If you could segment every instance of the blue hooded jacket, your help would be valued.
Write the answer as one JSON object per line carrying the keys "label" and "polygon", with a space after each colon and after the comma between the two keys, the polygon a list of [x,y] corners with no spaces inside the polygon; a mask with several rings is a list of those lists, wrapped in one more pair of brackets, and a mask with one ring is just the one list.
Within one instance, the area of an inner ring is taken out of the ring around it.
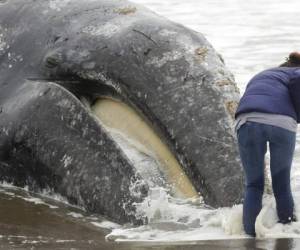
{"label": "blue hooded jacket", "polygon": [[258,112],[278,114],[290,116],[299,122],[300,120],[300,67],[276,67],[260,72],[251,79],[246,88],[245,92],[240,101],[235,115],[235,119],[240,113]]}

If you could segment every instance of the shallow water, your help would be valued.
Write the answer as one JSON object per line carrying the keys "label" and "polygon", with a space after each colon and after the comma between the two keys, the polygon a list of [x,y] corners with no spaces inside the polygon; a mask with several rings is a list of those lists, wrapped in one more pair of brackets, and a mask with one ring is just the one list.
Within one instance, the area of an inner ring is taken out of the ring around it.
{"label": "shallow water", "polygon": [[31,195],[26,191],[10,187],[2,187],[0,194],[0,249],[62,249],[108,250],[142,250],[146,249],[167,250],[196,250],[200,249],[204,250],[247,249],[290,250],[299,249],[300,245],[300,239],[272,239],[256,240],[252,239],[234,240],[198,241],[164,242],[151,242],[147,241],[131,242],[117,242],[105,241],[104,236],[110,231],[107,229],[100,228],[91,224],[91,220],[100,222],[104,218],[89,216],[81,210],[56,201],[52,199],[40,198],[35,195]]}
{"label": "shallow water", "polygon": [[[265,199],[265,209],[260,218],[260,228],[263,239],[255,241],[246,237],[241,229],[241,206],[215,210],[205,207],[199,200],[177,200],[167,195],[163,189],[153,189],[149,199],[138,207],[140,213],[145,213],[150,219],[149,225],[136,228],[121,228],[106,221],[101,217],[87,214],[79,208],[75,208],[64,204],[60,197],[58,202],[44,198],[32,196],[26,191],[4,187],[0,191],[0,244],[3,249],[17,248],[22,249],[34,248],[53,249],[192,249],[223,249],[231,248],[242,249],[296,249],[300,248],[300,240],[294,239],[273,240],[267,238],[294,237],[300,237],[299,223],[283,227],[277,224],[273,200],[268,195]],[[238,85],[242,93],[248,80],[258,71],[281,63],[289,52],[298,49],[298,39],[300,31],[296,25],[298,21],[300,2],[296,0],[285,1],[273,0],[206,0],[166,0],[162,1],[154,0],[133,0],[137,3],[144,4],[160,14],[189,27],[203,33],[218,51],[222,54],[229,69],[234,73]],[[297,145],[293,169],[292,181],[296,204],[300,204],[300,153]],[[111,226],[115,229],[107,237],[108,242],[103,239],[110,231]],[[201,241],[208,239],[226,239],[226,241]],[[132,241],[129,243],[117,243],[113,240]],[[297,140],[299,145],[300,139],[298,135]],[[240,239],[236,241],[231,239]]]}

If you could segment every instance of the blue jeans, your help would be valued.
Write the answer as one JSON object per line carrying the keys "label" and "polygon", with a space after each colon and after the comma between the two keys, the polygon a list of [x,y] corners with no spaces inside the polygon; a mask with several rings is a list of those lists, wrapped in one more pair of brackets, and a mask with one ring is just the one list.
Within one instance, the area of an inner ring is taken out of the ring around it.
{"label": "blue jeans", "polygon": [[294,204],[290,184],[290,173],[293,156],[295,148],[296,133],[279,127],[260,123],[248,121],[240,127],[237,132],[239,150],[242,163],[244,169],[246,185],[244,198],[243,215],[243,224],[246,233],[255,237],[255,220],[262,207],[262,197],[264,189],[264,160],[267,149],[267,142],[269,142],[270,154],[270,164],[273,190],[276,202],[277,213],[280,221],[286,223],[291,221],[293,217],[293,212]]}

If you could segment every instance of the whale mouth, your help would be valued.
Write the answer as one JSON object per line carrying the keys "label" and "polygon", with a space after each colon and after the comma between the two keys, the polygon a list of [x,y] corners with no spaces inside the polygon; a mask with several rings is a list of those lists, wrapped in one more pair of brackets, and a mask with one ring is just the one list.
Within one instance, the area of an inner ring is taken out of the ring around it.
{"label": "whale mouth", "polygon": [[199,197],[199,194],[190,180],[184,171],[182,166],[177,158],[170,148],[162,131],[158,131],[143,112],[139,110],[135,104],[125,96],[119,94],[112,88],[104,84],[94,83],[90,82],[80,83],[59,82],[60,85],[70,92],[74,94],[96,119],[101,127],[103,127],[123,152],[136,169],[138,174],[146,181],[150,188],[159,186],[167,189],[172,196],[180,198],[190,198]]}
{"label": "whale mouth", "polygon": [[[143,117],[130,106],[118,100],[107,97],[97,98],[91,109],[93,113],[125,153],[129,159],[133,162],[139,174],[152,186],[164,184],[175,197],[186,198],[190,198],[198,196],[197,192],[187,176],[183,171],[181,165],[161,138],[156,132],[147,119]],[[135,161],[131,159],[138,154],[140,155],[139,160]],[[145,160],[152,163],[144,165]]]}

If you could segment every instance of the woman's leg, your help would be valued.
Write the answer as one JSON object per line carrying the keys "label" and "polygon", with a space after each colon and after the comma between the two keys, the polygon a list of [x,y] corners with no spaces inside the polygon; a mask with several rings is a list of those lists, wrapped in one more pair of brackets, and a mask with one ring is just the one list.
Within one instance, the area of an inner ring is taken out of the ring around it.
{"label": "woman's leg", "polygon": [[273,190],[276,201],[277,208],[277,212],[280,222],[285,223],[291,222],[293,219],[293,214],[294,204],[290,184],[290,175],[291,167],[295,146],[296,133],[277,127],[273,127],[272,132],[270,135],[270,156],[271,160],[270,163],[271,167],[272,183]]}
{"label": "woman's leg", "polygon": [[266,135],[264,127],[266,125],[258,123],[251,122],[247,122],[237,131],[238,138],[239,150],[241,159],[245,174],[246,184],[243,211],[243,221],[245,232],[250,235],[255,236],[255,222],[256,218],[260,211],[262,206],[262,197],[264,189],[264,159],[267,148],[267,144]]}

